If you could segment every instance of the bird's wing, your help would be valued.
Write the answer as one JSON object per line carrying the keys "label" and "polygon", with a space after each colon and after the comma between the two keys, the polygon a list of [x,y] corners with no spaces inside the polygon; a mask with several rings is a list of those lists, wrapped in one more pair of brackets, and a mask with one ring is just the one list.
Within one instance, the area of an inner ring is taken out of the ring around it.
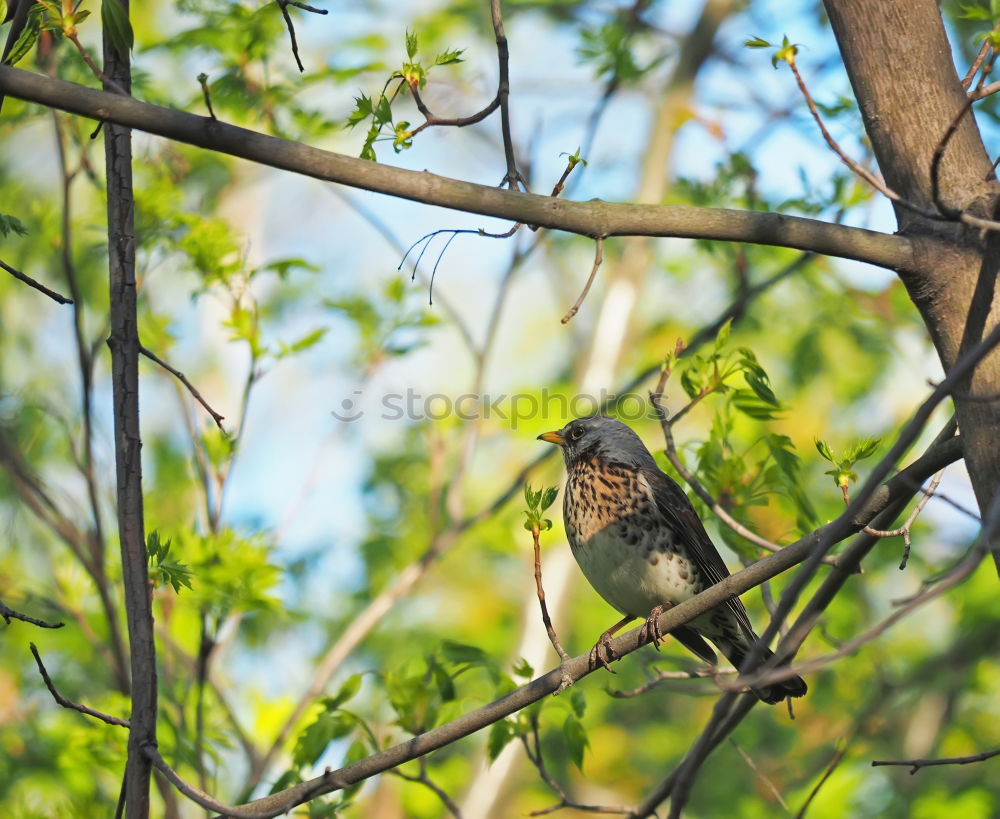
{"label": "bird's wing", "polygon": [[[719,583],[731,574],[710,538],[687,496],[676,482],[657,468],[640,470],[640,474],[648,483],[658,510],[673,526],[682,539],[697,568],[711,585]],[[731,596],[724,605],[732,612],[742,627],[746,629],[749,635],[756,635],[742,603],[737,596]]]}

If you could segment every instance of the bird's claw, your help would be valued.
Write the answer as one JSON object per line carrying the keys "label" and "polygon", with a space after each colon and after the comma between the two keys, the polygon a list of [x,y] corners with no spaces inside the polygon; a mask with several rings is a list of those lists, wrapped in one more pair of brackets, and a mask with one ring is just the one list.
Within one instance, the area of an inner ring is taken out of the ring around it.
{"label": "bird's claw", "polygon": [[605,631],[599,638],[591,650],[589,656],[589,663],[592,668],[596,668],[599,663],[606,669],[613,674],[617,672],[608,664],[610,660],[616,659],[616,655],[611,644],[611,635],[609,631]]}
{"label": "bird's claw", "polygon": [[640,636],[640,640],[651,642],[654,647],[659,651],[659,644],[665,637],[660,630],[658,620],[663,611],[670,607],[670,604],[660,604],[653,608],[650,613],[641,629]]}

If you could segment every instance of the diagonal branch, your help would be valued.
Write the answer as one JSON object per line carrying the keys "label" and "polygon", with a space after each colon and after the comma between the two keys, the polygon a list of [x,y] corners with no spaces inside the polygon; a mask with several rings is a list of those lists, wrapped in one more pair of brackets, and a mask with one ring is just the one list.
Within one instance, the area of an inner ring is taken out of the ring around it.
{"label": "diagonal branch", "polygon": [[85,715],[93,717],[110,725],[125,727],[130,727],[130,721],[107,715],[83,705],[71,701],[62,696],[55,687],[41,659],[35,644],[30,642],[29,646],[37,665],[38,669],[47,688],[52,695],[57,704],[65,708],[73,710]]}
{"label": "diagonal branch", "polygon": [[679,206],[615,204],[598,201],[575,202],[474,184],[425,172],[411,171],[353,158],[178,111],[38,75],[7,66],[0,66],[0,93],[88,117],[106,121],[312,177],[415,201],[590,236],[635,235],[711,239],[797,248],[866,262],[891,269],[905,268],[912,263],[912,245],[908,238],[783,214]]}
{"label": "diagonal branch", "polygon": [[41,628],[52,629],[56,629],[64,627],[64,623],[60,622],[56,623],[52,623],[23,614],[10,608],[0,601],[0,615],[9,626],[12,619],[14,619],[34,625]]}
{"label": "diagonal branch", "polygon": [[73,304],[73,300],[63,296],[38,282],[34,279],[30,277],[0,260],[0,268],[7,272],[15,278],[49,297],[60,304]]}

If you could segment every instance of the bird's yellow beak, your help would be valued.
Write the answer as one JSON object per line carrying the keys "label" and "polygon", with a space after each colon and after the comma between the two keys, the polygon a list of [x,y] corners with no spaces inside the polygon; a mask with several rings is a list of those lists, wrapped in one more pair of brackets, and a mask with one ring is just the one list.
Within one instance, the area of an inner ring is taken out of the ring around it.
{"label": "bird's yellow beak", "polygon": [[537,436],[537,439],[561,446],[565,445],[565,438],[557,431],[550,431]]}

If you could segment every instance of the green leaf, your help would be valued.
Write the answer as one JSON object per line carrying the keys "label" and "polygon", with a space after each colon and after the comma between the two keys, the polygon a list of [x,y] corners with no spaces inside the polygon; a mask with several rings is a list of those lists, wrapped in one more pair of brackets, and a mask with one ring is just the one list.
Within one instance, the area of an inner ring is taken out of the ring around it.
{"label": "green leaf", "polygon": [[845,457],[853,463],[854,462],[868,458],[875,453],[881,442],[881,438],[865,438],[855,443],[851,448]]}
{"label": "green leaf", "polygon": [[406,49],[407,55],[410,60],[413,60],[417,53],[418,49],[418,39],[417,34],[408,30],[406,32]]}
{"label": "green leaf", "polygon": [[732,317],[724,322],[717,333],[715,340],[715,348],[716,352],[722,350],[728,343],[730,335],[732,322]]}
{"label": "green leaf", "polygon": [[756,36],[744,41],[743,46],[747,48],[765,48],[770,47],[773,45],[768,41]]}
{"label": "green leaf", "polygon": [[492,662],[489,656],[481,649],[477,647],[448,640],[444,640],[441,646],[442,656],[450,662],[457,664],[467,663],[480,665],[481,664],[489,664]]}
{"label": "green leaf", "polygon": [[436,57],[434,61],[434,65],[445,65],[459,63],[463,61],[461,56],[464,52],[464,48],[457,50],[451,50],[443,52]]}
{"label": "green leaf", "polygon": [[[11,233],[15,233],[22,236],[26,236],[28,231],[17,217],[11,215],[0,213],[0,236],[5,237]],[[3,15],[0,15],[1,20]]]}
{"label": "green leaf", "polygon": [[491,727],[488,738],[487,749],[488,753],[488,757],[491,763],[497,758],[507,744],[516,737],[515,725],[510,721],[505,719],[494,723]]}
{"label": "green leaf", "polygon": [[355,696],[360,689],[363,675],[359,673],[351,676],[342,684],[336,695],[324,699],[324,706],[329,711],[335,710]]}
{"label": "green leaf", "polygon": [[583,760],[585,752],[589,745],[589,741],[584,726],[575,715],[569,714],[563,724],[563,733],[570,759],[576,767],[582,771]]}
{"label": "green leaf", "polygon": [[836,461],[830,447],[826,441],[819,439],[815,439],[815,445],[820,455],[825,459],[832,463]]}
{"label": "green leaf", "polygon": [[513,675],[522,679],[531,679],[534,674],[534,669],[525,658],[521,657],[517,661],[512,669],[512,673]]}
{"label": "green leaf", "polygon": [[371,98],[363,94],[355,99],[355,107],[348,118],[347,127],[353,127],[365,120],[373,114],[373,104]]}
{"label": "green leaf", "polygon": [[983,7],[962,5],[960,7],[961,12],[959,16],[961,19],[974,20],[972,21],[991,23],[993,19],[991,10]]}
{"label": "green leaf", "polygon": [[119,0],[102,0],[101,9],[102,25],[119,57],[123,61],[127,61],[134,44],[134,34],[127,10]]}
{"label": "green leaf", "polygon": [[768,376],[761,368],[757,370],[748,370],[744,372],[744,379],[756,395],[762,401],[774,407],[780,407],[780,403],[773,392],[770,386]]}
{"label": "green leaf", "polygon": [[543,512],[551,506],[555,500],[558,494],[558,487],[550,487],[545,490],[541,497],[539,509]]}
{"label": "green leaf", "polygon": [[29,9],[25,26],[18,37],[5,60],[5,64],[13,66],[25,56],[32,48],[37,40],[41,27],[41,18],[45,9],[39,4],[35,3]]}
{"label": "green leaf", "polygon": [[315,721],[305,728],[298,738],[292,754],[293,762],[299,767],[315,764],[332,741],[348,734],[354,727],[354,722],[350,716],[338,711],[325,711],[318,715]]}

